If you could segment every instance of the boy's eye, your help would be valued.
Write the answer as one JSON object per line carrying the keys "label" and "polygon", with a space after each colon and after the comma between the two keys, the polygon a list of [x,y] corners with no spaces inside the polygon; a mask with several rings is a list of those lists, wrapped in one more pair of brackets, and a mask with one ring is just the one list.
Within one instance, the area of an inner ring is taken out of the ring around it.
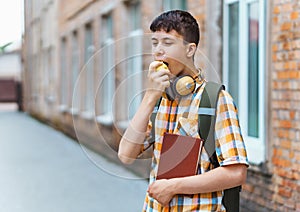
{"label": "boy's eye", "polygon": [[173,44],[173,42],[170,42],[168,41],[164,43],[166,46],[169,46]]}
{"label": "boy's eye", "polygon": [[152,46],[157,46],[158,42],[154,41],[152,42]]}
{"label": "boy's eye", "polygon": [[165,39],[163,42],[164,45],[169,46],[175,43],[174,42],[174,41],[170,39]]}

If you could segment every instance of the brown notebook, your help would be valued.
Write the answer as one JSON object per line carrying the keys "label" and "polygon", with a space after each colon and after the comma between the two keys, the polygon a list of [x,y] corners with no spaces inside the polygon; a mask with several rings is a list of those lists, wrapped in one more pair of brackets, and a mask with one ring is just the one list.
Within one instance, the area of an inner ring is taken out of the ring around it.
{"label": "brown notebook", "polygon": [[190,136],[186,136],[173,134],[165,133],[163,139],[160,159],[159,161],[157,177],[156,179],[166,179],[182,177],[195,175],[197,172],[199,158],[203,144],[203,140],[198,138],[194,138]]}

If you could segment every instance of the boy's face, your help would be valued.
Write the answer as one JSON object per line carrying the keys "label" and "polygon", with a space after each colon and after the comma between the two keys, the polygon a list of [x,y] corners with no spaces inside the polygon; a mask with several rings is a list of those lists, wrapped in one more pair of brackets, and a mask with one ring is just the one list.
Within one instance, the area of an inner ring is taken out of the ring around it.
{"label": "boy's face", "polygon": [[157,31],[153,33],[152,38],[152,53],[154,57],[154,60],[163,61],[168,63],[168,67],[171,73],[176,76],[183,74],[187,60],[190,59],[187,55],[187,46],[184,41],[182,36],[178,34],[175,30],[173,30],[169,32],[168,33],[162,30],[161,31]]}

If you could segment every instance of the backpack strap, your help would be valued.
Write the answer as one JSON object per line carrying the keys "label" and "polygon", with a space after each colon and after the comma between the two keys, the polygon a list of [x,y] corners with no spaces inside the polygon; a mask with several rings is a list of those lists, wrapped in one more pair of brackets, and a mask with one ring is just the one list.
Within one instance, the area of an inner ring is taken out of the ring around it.
{"label": "backpack strap", "polygon": [[[198,128],[200,137],[204,139],[204,147],[210,158],[211,162],[215,168],[219,166],[215,149],[215,137],[214,135],[215,131],[216,113],[216,109],[218,98],[220,91],[225,89],[225,86],[217,83],[211,82],[207,82],[202,95],[199,107]],[[228,212],[239,212],[239,194],[241,190],[241,186],[237,186],[232,188],[226,189],[225,188],[223,198],[222,200],[223,204]]]}
{"label": "backpack strap", "polygon": [[215,148],[215,138],[214,134],[215,132],[216,110],[218,98],[220,91],[225,89],[225,86],[214,82],[207,82],[205,86],[201,97],[198,114],[199,114],[198,118],[198,122],[199,136],[204,139],[205,143],[204,142],[204,147],[209,156],[211,161],[215,167],[219,166],[219,164],[216,157]]}

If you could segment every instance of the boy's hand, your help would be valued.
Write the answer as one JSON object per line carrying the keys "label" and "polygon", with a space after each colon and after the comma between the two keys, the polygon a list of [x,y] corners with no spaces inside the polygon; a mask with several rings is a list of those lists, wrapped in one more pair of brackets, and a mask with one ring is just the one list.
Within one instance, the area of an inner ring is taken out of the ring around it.
{"label": "boy's hand", "polygon": [[156,99],[158,99],[160,97],[165,90],[166,88],[170,86],[170,78],[171,74],[169,70],[167,69],[162,68],[158,71],[156,69],[164,63],[160,61],[154,61],[150,64],[148,74],[148,83],[147,90],[148,94],[154,95],[152,96]]}
{"label": "boy's hand", "polygon": [[151,184],[148,188],[148,192],[149,196],[155,199],[163,206],[167,206],[175,194],[173,191],[174,186],[172,186],[171,180],[167,180],[163,179],[162,180],[158,180]]}

